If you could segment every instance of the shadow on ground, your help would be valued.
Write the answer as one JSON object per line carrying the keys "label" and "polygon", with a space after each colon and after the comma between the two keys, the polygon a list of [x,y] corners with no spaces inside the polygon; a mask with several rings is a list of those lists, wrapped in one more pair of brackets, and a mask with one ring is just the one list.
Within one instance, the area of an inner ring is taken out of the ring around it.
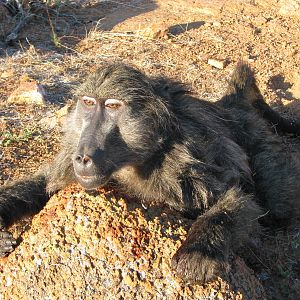
{"label": "shadow on ground", "polygon": [[[27,22],[18,28],[21,20],[20,13],[13,15],[4,5],[0,3],[0,56],[8,56],[13,54],[21,48],[27,48],[32,45],[41,50],[47,51],[56,50],[60,43],[62,43],[67,46],[72,46],[87,36],[90,31],[96,28],[100,30],[107,31],[111,30],[118,24],[137,15],[151,11],[157,8],[155,1],[135,1],[130,0],[126,1],[100,1],[94,5],[82,4],[68,4],[67,1],[61,1],[61,5],[49,6],[49,7],[42,3],[38,3],[34,2],[24,10],[25,14],[31,15]],[[15,36],[13,38],[8,40],[8,36]],[[38,28],[42,30],[35,30]]]}
{"label": "shadow on ground", "polygon": [[286,81],[285,80],[284,76],[283,76],[280,74],[273,76],[269,79],[268,83],[268,87],[272,89],[276,94],[279,98],[284,98],[288,100],[296,100],[293,95],[289,90],[292,86],[292,84]]}
{"label": "shadow on ground", "polygon": [[186,23],[178,24],[170,27],[169,30],[169,32],[170,34],[175,36],[190,30],[199,28],[200,27],[204,25],[206,23],[203,21],[194,21],[196,22]]}

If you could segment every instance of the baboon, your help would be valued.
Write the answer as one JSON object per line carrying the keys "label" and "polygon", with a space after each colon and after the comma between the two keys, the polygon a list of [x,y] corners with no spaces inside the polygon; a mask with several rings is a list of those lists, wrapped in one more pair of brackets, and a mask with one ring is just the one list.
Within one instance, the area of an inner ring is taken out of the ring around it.
{"label": "baboon", "polygon": [[286,151],[280,141],[269,131],[268,124],[253,108],[244,108],[259,95],[251,69],[246,65],[239,65],[229,84],[229,91],[219,103],[212,103],[193,97],[184,86],[164,78],[148,77],[136,69],[121,63],[106,64],[87,79],[78,89],[76,106],[65,123],[61,150],[52,163],[33,177],[12,183],[0,189],[0,253],[3,257],[13,250],[15,242],[11,234],[6,231],[7,226],[28,213],[36,213],[43,208],[50,196],[70,183],[79,182],[85,189],[94,189],[106,184],[111,180],[117,182],[121,190],[144,201],[155,199],[194,219],[186,239],[172,259],[172,267],[182,279],[202,283],[213,279],[229,269],[228,254],[246,241],[250,235],[258,229],[258,218],[266,211],[276,219],[291,218],[299,213],[300,179],[300,163],[298,155]]}

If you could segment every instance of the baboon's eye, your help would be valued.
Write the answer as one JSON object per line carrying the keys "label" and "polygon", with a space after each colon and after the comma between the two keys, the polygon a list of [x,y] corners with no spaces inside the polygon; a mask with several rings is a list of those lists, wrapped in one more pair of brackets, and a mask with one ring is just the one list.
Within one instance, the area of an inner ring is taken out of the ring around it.
{"label": "baboon's eye", "polygon": [[106,108],[112,109],[116,109],[120,108],[123,104],[123,102],[119,100],[115,99],[107,99],[104,104]]}
{"label": "baboon's eye", "polygon": [[88,107],[91,108],[96,105],[96,99],[88,96],[83,96],[82,99],[83,103]]}

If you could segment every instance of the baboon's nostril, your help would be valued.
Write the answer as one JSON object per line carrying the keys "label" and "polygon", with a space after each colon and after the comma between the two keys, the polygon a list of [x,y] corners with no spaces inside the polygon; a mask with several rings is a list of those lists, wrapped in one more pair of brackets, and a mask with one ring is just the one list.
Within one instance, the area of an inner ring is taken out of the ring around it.
{"label": "baboon's nostril", "polygon": [[87,155],[84,155],[82,161],[83,164],[86,165],[91,164],[92,163],[92,159]]}
{"label": "baboon's nostril", "polygon": [[77,155],[75,158],[75,161],[79,164],[83,163],[82,162],[82,156],[81,155]]}
{"label": "baboon's nostril", "polygon": [[81,163],[82,161],[82,156],[81,155],[77,155],[75,159],[75,160],[77,163]]}

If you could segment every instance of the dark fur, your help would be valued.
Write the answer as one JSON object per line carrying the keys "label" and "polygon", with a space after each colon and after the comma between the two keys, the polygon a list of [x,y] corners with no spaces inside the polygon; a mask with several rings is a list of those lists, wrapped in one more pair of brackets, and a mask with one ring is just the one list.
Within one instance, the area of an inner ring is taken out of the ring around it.
{"label": "dark fur", "polygon": [[[115,179],[123,190],[145,201],[155,199],[195,218],[186,240],[172,259],[172,266],[181,277],[192,281],[207,282],[228,269],[228,253],[247,239],[251,232],[257,229],[257,220],[262,212],[254,200],[255,193],[275,217],[284,218],[298,214],[300,167],[299,157],[290,153],[286,153],[282,145],[268,129],[268,125],[252,106],[248,108],[249,101],[258,96],[253,75],[248,67],[243,65],[239,66],[230,84],[229,92],[217,105],[191,97],[181,85],[175,85],[164,79],[149,78],[133,68],[120,64],[112,64],[104,67],[91,76],[78,90],[78,97],[86,95],[98,99],[97,108],[91,113],[78,100],[77,107],[71,114],[66,123],[61,153],[57,156],[52,165],[44,169],[36,178],[15,183],[0,190],[0,215],[3,228],[15,221],[25,214],[36,212],[42,208],[51,194],[77,179],[82,183],[82,178],[74,173],[83,170],[85,175],[93,175],[93,181],[86,186],[105,184],[109,179]],[[120,110],[109,115],[103,105],[106,98],[121,99],[124,104]],[[13,238],[4,231],[0,236],[0,255],[11,251],[13,247]],[[82,159],[78,164],[78,157],[82,158],[86,153],[90,167],[83,166]]]}
{"label": "dark fur", "polygon": [[[265,119],[262,115],[262,111],[255,108],[255,103],[265,103],[261,94],[257,87],[253,72],[247,64],[239,64],[235,71],[229,84],[227,94],[217,103],[228,110],[237,123],[231,128],[235,134],[238,144],[243,145],[250,159],[250,166],[252,170],[255,187],[260,203],[270,211],[269,216],[274,217],[277,221],[287,219],[299,218],[300,196],[300,188],[297,183],[300,179],[300,156],[298,150],[290,148],[288,144],[283,144],[281,139],[272,133]],[[281,129],[289,132],[288,128],[281,127]],[[273,111],[269,106],[268,111]]]}
{"label": "dark fur", "polygon": [[269,106],[265,101],[257,87],[254,76],[253,71],[244,63],[240,62],[232,76],[227,92],[227,94],[224,98],[219,101],[219,103],[224,103],[226,107],[229,103],[227,102],[234,102],[237,97],[241,94],[246,94],[244,98],[248,100],[241,105],[245,106],[243,107],[251,110],[251,106],[256,109],[259,114],[265,119],[269,121],[276,130],[285,133],[291,133],[296,134],[300,136],[300,121],[289,118],[285,118]]}

